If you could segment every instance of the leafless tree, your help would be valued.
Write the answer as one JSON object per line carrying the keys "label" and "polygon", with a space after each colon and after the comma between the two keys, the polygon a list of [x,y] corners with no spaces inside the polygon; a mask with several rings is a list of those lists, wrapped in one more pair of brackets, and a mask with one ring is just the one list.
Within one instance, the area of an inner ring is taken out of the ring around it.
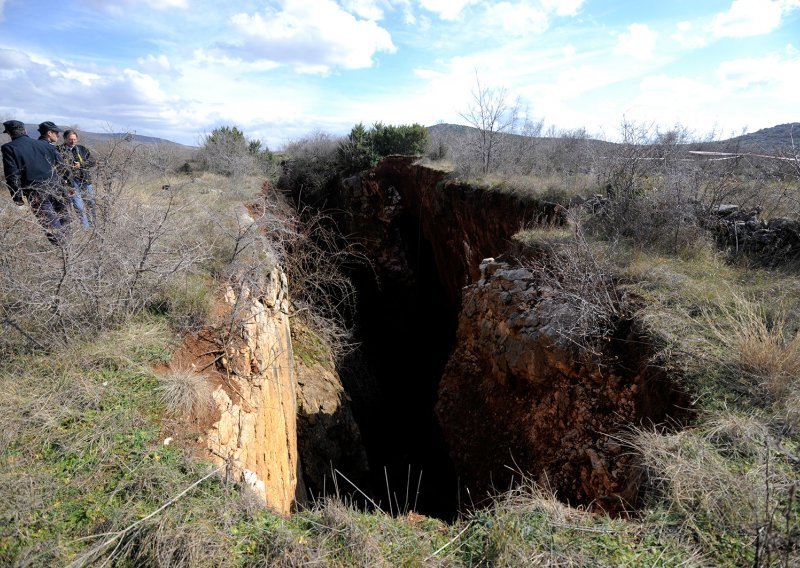
{"label": "leafless tree", "polygon": [[486,174],[493,170],[496,163],[503,134],[515,132],[520,120],[520,110],[521,104],[519,100],[514,101],[510,100],[510,94],[504,87],[498,88],[492,88],[482,85],[476,72],[475,86],[471,93],[471,101],[467,110],[459,115],[471,126],[476,129],[476,135],[474,143],[474,150],[480,162],[480,172]]}

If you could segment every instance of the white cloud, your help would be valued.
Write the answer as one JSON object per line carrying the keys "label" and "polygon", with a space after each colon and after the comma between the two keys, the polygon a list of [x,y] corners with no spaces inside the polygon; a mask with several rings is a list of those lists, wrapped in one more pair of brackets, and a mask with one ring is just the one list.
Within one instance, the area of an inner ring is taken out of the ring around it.
{"label": "white cloud", "polygon": [[179,8],[184,9],[189,7],[189,0],[88,0],[88,3],[94,7],[116,13],[123,13],[130,8],[137,8],[143,5],[156,10],[164,10],[172,8]]}
{"label": "white cloud", "polygon": [[379,4],[383,3],[379,0],[342,0],[342,5],[345,10],[362,18],[370,20],[383,20],[384,14],[383,8]]}
{"label": "white cloud", "polygon": [[193,64],[200,68],[205,68],[216,67],[222,69],[227,69],[229,75],[241,75],[247,73],[269,71],[280,67],[280,64],[275,62],[262,60],[252,61],[246,61],[218,52],[207,52],[201,49],[198,49],[193,52],[193,58],[186,64]]}
{"label": "white cloud", "polygon": [[52,75],[58,77],[62,77],[66,79],[78,82],[82,86],[87,87],[103,79],[102,77],[96,73],[77,70],[78,69],[68,69],[62,70],[58,68],[54,68],[50,71]]}
{"label": "white cloud", "polygon": [[170,73],[173,69],[171,64],[167,56],[163,54],[155,55],[149,53],[146,57],[137,59],[137,62],[141,70],[147,73],[151,73],[155,74],[162,73]]}
{"label": "white cloud", "polygon": [[418,77],[423,79],[430,80],[436,79],[442,76],[442,73],[434,70],[428,69],[418,68],[413,71],[414,75]]}
{"label": "white cloud", "polygon": [[4,48],[0,48],[0,70],[18,70],[27,68],[33,65],[34,62],[30,55],[22,51]]}
{"label": "white cloud", "polygon": [[776,55],[760,58],[745,58],[727,61],[720,64],[715,72],[699,78],[663,75],[645,77],[640,83],[637,94],[626,113],[631,118],[644,121],[657,120],[661,125],[678,122],[690,126],[701,134],[716,129],[726,135],[752,125],[766,126],[787,122],[786,109],[791,107],[800,88],[800,57],[795,56],[781,57]]}
{"label": "white cloud", "polygon": [[624,109],[626,118],[642,122],[656,121],[663,126],[679,123],[692,125],[703,130],[710,130],[717,119],[713,110],[720,94],[718,88],[712,81],[708,82],[681,76],[671,76],[663,74],[645,77],[639,84],[636,97],[628,101],[628,107]]}
{"label": "white cloud", "polygon": [[324,73],[335,67],[353,69],[370,67],[377,52],[392,52],[397,51],[388,32],[373,21],[358,19],[343,10],[333,0],[287,0],[281,11],[267,10],[264,15],[239,13],[231,17],[231,25],[240,42],[221,46],[223,51],[233,56],[248,60],[263,60],[292,65],[300,72]]}
{"label": "white cloud", "polygon": [[720,64],[717,70],[717,76],[724,87],[732,91],[736,91],[749,95],[755,95],[758,91],[770,93],[776,97],[794,97],[800,88],[800,58],[795,55],[785,59],[776,55],[760,58],[744,58],[726,61]]}
{"label": "white cloud", "polygon": [[703,47],[707,43],[706,38],[702,33],[696,30],[691,22],[683,21],[676,24],[676,30],[670,37],[683,48],[692,49]]}
{"label": "white cloud", "polygon": [[169,8],[189,8],[189,0],[88,0],[88,4],[114,12],[121,12],[143,4],[156,10],[165,10]]}
{"label": "white cloud", "polygon": [[613,83],[624,77],[622,68],[616,71],[597,64],[576,64],[561,71],[554,77],[552,83],[542,90],[565,100],[576,98],[584,94]]}
{"label": "white cloud", "polygon": [[576,15],[582,6],[584,0],[541,0],[542,7],[549,12],[552,12],[559,16],[572,16]]}
{"label": "white cloud", "polygon": [[650,58],[654,51],[658,35],[658,33],[645,24],[634,23],[628,26],[627,31],[620,34],[614,52],[620,54],[627,55],[639,60],[645,60]]}
{"label": "white cloud", "polygon": [[443,20],[457,20],[466,6],[478,3],[478,0],[420,0],[420,6],[425,9],[436,14]]}
{"label": "white cloud", "polygon": [[523,36],[530,33],[541,33],[547,30],[549,24],[548,15],[543,9],[534,7],[524,2],[513,3],[505,1],[486,7],[487,25],[499,25],[508,34],[515,36]]}
{"label": "white cloud", "polygon": [[35,123],[45,119],[62,124],[82,124],[86,129],[103,130],[110,123],[136,124],[138,128],[154,127],[167,130],[173,125],[172,118],[185,102],[164,92],[157,80],[139,71],[109,67],[102,68],[95,65],[81,66],[62,60],[49,60],[37,55],[20,55],[10,50],[0,48],[0,64],[6,69],[0,69],[0,91],[4,93],[0,106],[0,114],[13,113],[17,119]]}
{"label": "white cloud", "polygon": [[743,37],[767,34],[778,27],[781,22],[783,13],[798,7],[798,3],[794,0],[789,1],[773,0],[734,0],[727,12],[720,13],[715,16],[708,29],[716,37]]}

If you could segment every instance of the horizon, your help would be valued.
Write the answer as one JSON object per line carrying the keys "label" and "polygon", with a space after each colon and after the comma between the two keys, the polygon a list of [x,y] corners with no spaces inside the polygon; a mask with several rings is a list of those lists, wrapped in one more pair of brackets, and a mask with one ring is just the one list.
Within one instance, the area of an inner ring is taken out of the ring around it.
{"label": "horizon", "polygon": [[[725,138],[794,121],[800,81],[800,0],[713,0],[701,3],[679,0],[663,5],[588,0],[497,2],[469,0],[285,0],[277,2],[248,1],[225,6],[205,0],[78,0],[71,4],[47,4],[42,0],[0,0],[0,86],[4,93],[0,116],[34,124],[47,120],[89,132],[129,131],[194,146],[217,126],[230,125],[275,149],[317,130],[345,136],[355,124],[467,124],[460,114],[467,111],[477,75],[484,87],[507,89],[510,99],[519,98],[529,117],[559,129],[585,129],[592,137],[614,139],[623,118],[668,128],[678,123],[700,136],[713,131]],[[42,13],[46,13],[52,29],[41,31]]]}

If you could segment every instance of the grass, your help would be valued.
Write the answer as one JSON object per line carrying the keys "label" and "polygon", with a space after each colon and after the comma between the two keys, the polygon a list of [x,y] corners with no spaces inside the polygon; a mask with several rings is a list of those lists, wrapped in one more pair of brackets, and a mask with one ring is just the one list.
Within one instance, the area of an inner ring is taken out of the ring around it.
{"label": "grass", "polygon": [[29,355],[5,361],[0,379],[0,440],[3,458],[0,471],[0,564],[86,566],[110,560],[119,565],[186,566],[295,566],[313,562],[328,566],[398,565],[464,566],[485,565],[512,566],[533,561],[541,565],[618,565],[638,562],[680,566],[699,553],[679,535],[666,537],[645,524],[602,517],[567,508],[551,496],[529,486],[500,497],[492,507],[464,517],[451,524],[416,516],[394,517],[381,511],[365,512],[333,498],[284,519],[253,505],[247,496],[215,474],[207,478],[212,468],[173,445],[164,446],[160,423],[167,412],[152,365],[163,361],[173,339],[164,319],[135,322],[131,327],[50,355]]}
{"label": "grass", "polygon": [[575,235],[575,231],[574,227],[567,225],[562,226],[549,226],[532,228],[523,230],[515,234],[512,238],[523,246],[533,250],[540,250],[548,252],[556,248],[571,245],[574,241]]}
{"label": "grass", "polygon": [[[798,356],[798,314],[800,310],[800,278],[791,272],[754,269],[742,263],[732,264],[708,246],[696,246],[690,254],[667,255],[637,243],[597,241],[588,243],[605,261],[602,269],[611,272],[629,306],[635,306],[635,322],[653,345],[652,364],[667,371],[690,394],[697,418],[691,427],[673,432],[633,427],[622,441],[636,457],[642,472],[643,505],[636,517],[646,535],[669,534],[680,543],[697,543],[705,561],[692,560],[687,563],[722,565],[795,565],[800,559],[796,538],[800,532],[800,507],[795,496],[800,486],[799,462],[800,435],[797,406],[800,399]],[[557,251],[574,250],[576,229],[542,228],[522,232],[514,237],[532,250],[543,251],[558,259]]]}
{"label": "grass", "polygon": [[209,413],[214,407],[214,402],[212,397],[213,386],[208,378],[192,369],[174,369],[159,377],[159,384],[157,388],[166,409],[170,414],[183,417],[199,416]]}

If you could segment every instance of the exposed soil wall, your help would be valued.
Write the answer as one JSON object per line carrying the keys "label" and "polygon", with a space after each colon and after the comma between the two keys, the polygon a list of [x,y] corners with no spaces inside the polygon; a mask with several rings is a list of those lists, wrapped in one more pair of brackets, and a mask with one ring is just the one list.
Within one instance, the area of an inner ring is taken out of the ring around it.
{"label": "exposed soil wall", "polygon": [[564,222],[564,210],[557,204],[530,199],[515,194],[471,186],[456,179],[448,179],[447,173],[415,164],[415,157],[391,156],[386,158],[366,177],[356,177],[346,181],[340,197],[340,206],[350,214],[351,223],[347,226],[371,250],[380,275],[399,280],[413,279],[414,270],[408,263],[409,245],[424,241],[429,243],[436,271],[451,309],[458,311],[462,287],[479,279],[479,265],[483,258],[500,255],[511,247],[511,236],[532,223],[549,223],[560,224]]}
{"label": "exposed soil wall", "polygon": [[637,500],[638,480],[635,458],[621,441],[631,425],[662,423],[668,419],[684,420],[687,401],[674,389],[661,372],[647,365],[649,353],[646,339],[635,332],[634,322],[621,322],[617,335],[609,338],[601,353],[590,353],[563,334],[564,322],[577,317],[574,306],[560,301],[546,288],[540,287],[536,273],[500,262],[487,261],[482,264],[483,278],[466,288],[455,347],[441,381],[436,409],[458,471],[473,495],[488,495],[526,477],[554,490],[558,496],[574,504],[590,505],[614,512],[633,509]]}

